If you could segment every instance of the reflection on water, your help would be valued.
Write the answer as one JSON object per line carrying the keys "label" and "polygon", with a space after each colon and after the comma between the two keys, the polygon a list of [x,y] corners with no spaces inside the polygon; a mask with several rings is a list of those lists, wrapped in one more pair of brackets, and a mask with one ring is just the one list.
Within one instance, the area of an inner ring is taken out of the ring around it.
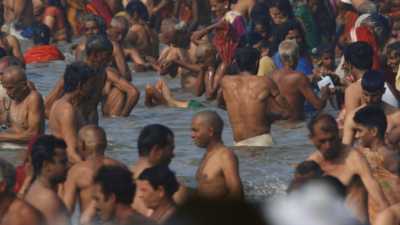
{"label": "reflection on water", "polygon": [[[161,123],[167,125],[174,131],[176,144],[175,157],[171,165],[183,182],[191,186],[195,185],[194,175],[205,149],[199,149],[192,142],[190,132],[191,117],[196,112],[189,110],[169,108],[161,106],[149,109],[145,107],[143,101],[145,83],[154,83],[159,77],[153,72],[134,74],[132,82],[139,88],[142,94],[139,103],[128,118],[100,118],[100,125],[106,130],[109,141],[109,146],[107,154],[130,165],[138,158],[136,143],[139,132],[145,125],[152,123]],[[281,193],[285,190],[293,169],[293,165],[305,159],[312,149],[307,139],[307,131],[304,125],[295,130],[282,129],[278,126],[273,126],[272,133],[276,143],[275,147],[264,149],[234,149],[239,158],[241,176],[244,183],[246,195],[250,198],[260,200],[277,193]],[[65,67],[65,62],[54,62],[50,64],[27,65],[28,78],[34,82],[41,94],[45,97],[61,76]],[[209,107],[218,111],[225,121],[225,127],[223,136],[225,143],[229,146],[233,144],[232,133],[226,112],[214,107]],[[167,80],[177,98],[184,99],[193,98],[190,94],[181,92],[179,88],[179,79]],[[17,163],[18,155],[16,151],[4,150],[0,152],[0,156]],[[67,62],[72,60],[71,53],[66,53]],[[61,46],[64,53],[69,51],[69,46]]]}

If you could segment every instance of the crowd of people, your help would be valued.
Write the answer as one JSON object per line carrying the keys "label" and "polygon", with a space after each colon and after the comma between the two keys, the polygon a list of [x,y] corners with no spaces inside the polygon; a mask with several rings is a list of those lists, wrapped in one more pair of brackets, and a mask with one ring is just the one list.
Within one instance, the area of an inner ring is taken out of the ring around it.
{"label": "crowd of people", "polygon": [[[261,213],[260,206],[247,201],[240,178],[238,157],[222,140],[224,123],[220,115],[207,107],[199,97],[226,110],[233,133],[234,146],[266,148],[274,145],[271,125],[276,122],[295,133],[298,123],[307,122],[310,141],[316,149],[307,159],[297,165],[287,191],[289,196],[296,195],[313,183],[323,183],[333,189],[342,207],[348,209],[352,224],[400,225],[400,104],[400,3],[393,0],[134,0],[2,0],[0,6],[0,143],[13,143],[26,152],[23,162],[16,167],[0,157],[0,225],[69,225],[74,217],[83,225],[96,224],[174,224],[301,224],[305,221],[286,223],[276,217],[281,213]],[[197,111],[191,122],[191,136],[195,145],[206,150],[196,174],[197,187],[189,187],[178,180],[169,166],[174,157],[174,132],[163,124],[150,124],[142,128],[137,141],[138,160],[131,166],[107,156],[107,134],[99,125],[99,108],[103,117],[128,117],[142,96],[149,111],[154,106],[182,108]],[[63,75],[45,98],[27,77],[26,64],[43,63],[66,59],[58,48],[60,44],[71,46],[75,60],[67,64]],[[161,77],[155,84],[147,84],[142,94],[135,83],[136,72],[154,71]],[[181,89],[193,94],[193,99],[177,99],[163,76],[180,79]],[[20,43],[29,41],[34,45],[22,52]],[[334,221],[314,224],[342,224],[337,217]]]}

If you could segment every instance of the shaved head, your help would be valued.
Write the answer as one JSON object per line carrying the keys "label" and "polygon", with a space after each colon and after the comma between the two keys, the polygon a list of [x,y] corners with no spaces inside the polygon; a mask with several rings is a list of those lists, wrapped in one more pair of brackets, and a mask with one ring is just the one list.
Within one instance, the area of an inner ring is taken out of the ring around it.
{"label": "shaved head", "polygon": [[103,154],[107,146],[107,140],[105,131],[102,128],[95,125],[85,125],[87,126],[82,127],[79,132],[79,138],[80,144],[83,146],[80,146],[85,153],[83,154],[87,154],[89,155],[94,153],[98,153]]}
{"label": "shaved head", "polygon": [[3,81],[14,82],[24,81],[27,79],[26,76],[25,72],[23,68],[19,66],[8,66],[4,71],[3,77]]}
{"label": "shaved head", "polygon": [[212,128],[214,132],[214,135],[220,137],[222,136],[222,134],[224,123],[221,117],[214,111],[203,111],[198,113],[193,117],[196,119],[198,119],[205,125],[209,128]]}

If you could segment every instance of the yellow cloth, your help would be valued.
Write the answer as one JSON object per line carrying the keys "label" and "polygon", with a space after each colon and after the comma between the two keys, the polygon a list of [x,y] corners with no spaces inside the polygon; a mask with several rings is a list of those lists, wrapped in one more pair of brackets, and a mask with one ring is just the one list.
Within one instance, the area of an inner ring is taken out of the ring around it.
{"label": "yellow cloth", "polygon": [[272,145],[273,145],[273,140],[271,135],[269,134],[265,134],[261,135],[250,138],[237,142],[234,143],[235,146],[245,146],[262,147],[268,147]]}
{"label": "yellow cloth", "polygon": [[265,56],[260,59],[258,73],[257,71],[257,76],[263,76],[271,74],[276,68],[274,63],[272,59],[270,57],[266,56]]}

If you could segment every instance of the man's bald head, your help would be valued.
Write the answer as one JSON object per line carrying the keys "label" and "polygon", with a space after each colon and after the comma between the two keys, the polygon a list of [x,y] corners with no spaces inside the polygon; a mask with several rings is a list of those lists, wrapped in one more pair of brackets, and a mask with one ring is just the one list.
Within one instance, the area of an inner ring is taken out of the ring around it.
{"label": "man's bald head", "polygon": [[322,131],[328,133],[338,133],[339,131],[337,123],[334,117],[330,115],[326,114],[322,114],[317,116],[312,119],[311,120],[308,125],[308,128],[311,136],[315,136],[314,135],[317,130],[319,131]]}
{"label": "man's bald head", "polygon": [[89,155],[94,153],[98,153],[103,154],[107,146],[107,140],[105,131],[102,128],[95,125],[88,125],[83,127],[82,127],[79,132],[79,139],[81,143],[84,146],[80,146],[84,152],[84,154],[88,154]]}
{"label": "man's bald head", "polygon": [[23,68],[19,66],[10,66],[6,68],[3,73],[3,79],[2,77],[3,82],[16,82],[25,81],[27,80],[25,72]]}
{"label": "man's bald head", "polygon": [[212,128],[214,132],[214,136],[221,137],[222,135],[224,124],[224,123],[221,117],[214,111],[204,111],[197,113],[194,117],[194,119],[199,119],[203,124],[209,128]]}

